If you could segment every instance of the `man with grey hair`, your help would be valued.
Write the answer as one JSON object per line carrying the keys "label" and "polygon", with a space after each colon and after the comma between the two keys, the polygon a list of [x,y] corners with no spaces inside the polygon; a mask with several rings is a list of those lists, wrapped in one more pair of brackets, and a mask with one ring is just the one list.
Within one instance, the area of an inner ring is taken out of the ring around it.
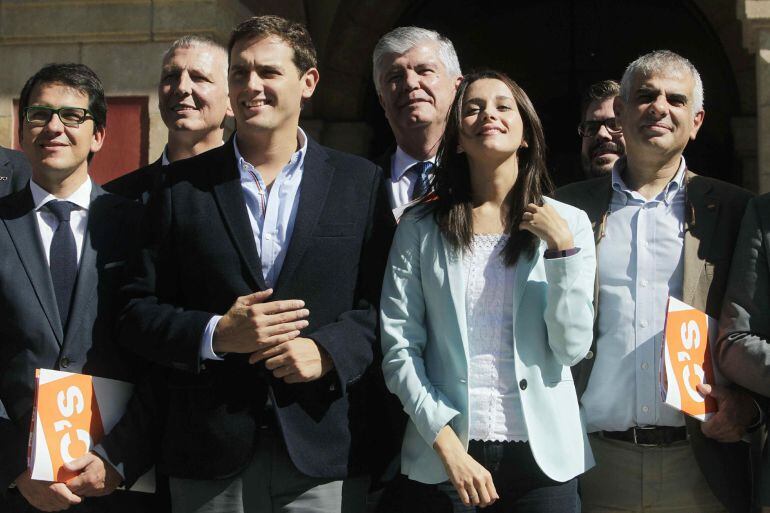
{"label": "man with grey hair", "polygon": [[587,178],[593,178],[611,173],[615,161],[625,153],[625,146],[622,130],[616,120],[613,107],[615,97],[619,96],[620,84],[613,80],[602,80],[589,86],[581,103],[581,122],[578,128],[578,133],[581,137],[581,166]]}
{"label": "man with grey hair", "polygon": [[222,45],[205,36],[189,35],[175,40],[163,56],[160,80],[158,86],[158,106],[161,117],[168,130],[168,141],[161,157],[151,164],[110,182],[105,189],[135,199],[146,200],[150,191],[160,178],[162,167],[172,162],[194,156],[222,145],[226,118],[232,115],[228,95],[227,75],[228,62],[227,51]]}
{"label": "man with grey hair", "polygon": [[461,78],[461,71],[458,59],[451,41],[437,32],[422,28],[409,26],[396,28],[383,36],[373,50],[373,79],[380,103],[394,135],[397,147],[388,152],[377,161],[385,171],[385,179],[391,205],[396,215],[400,208],[428,192],[431,169],[434,165],[439,142],[443,134],[448,111]]}
{"label": "man with grey hair", "polygon": [[758,408],[745,392],[725,386],[698,385],[701,395],[710,395],[718,402],[719,413],[703,424],[662,403],[658,381],[667,300],[670,295],[718,319],[739,222],[751,194],[739,187],[697,175],[687,168],[682,153],[688,142],[696,137],[704,118],[702,84],[698,72],[687,59],[667,50],[648,53],[627,66],[614,108],[625,138],[627,155],[617,160],[610,174],[568,186],[557,191],[555,197],[585,210],[594,224],[597,255],[596,337],[585,360],[572,369],[597,465],[581,478],[583,507],[586,512],[624,511],[632,512],[749,512],[751,505],[748,446],[739,440],[758,417]]}

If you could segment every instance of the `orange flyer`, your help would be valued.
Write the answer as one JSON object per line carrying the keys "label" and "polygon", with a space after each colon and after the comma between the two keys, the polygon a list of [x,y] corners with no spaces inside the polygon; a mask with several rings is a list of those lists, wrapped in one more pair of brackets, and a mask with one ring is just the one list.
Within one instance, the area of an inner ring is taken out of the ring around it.
{"label": "orange flyer", "polygon": [[711,384],[721,383],[722,379],[714,367],[712,353],[712,348],[717,335],[717,321],[706,314],[674,298],[669,298],[662,348],[662,362],[660,376],[661,396],[666,404],[702,421],[708,420],[717,410],[716,401],[710,397],[704,397],[695,389],[698,383]]}
{"label": "orange flyer", "polygon": [[[36,369],[36,391],[29,446],[28,463],[33,479],[47,481],[65,482],[78,474],[66,469],[65,464],[84,455],[100,442],[103,435],[111,430],[123,414],[133,391],[133,384],[110,379],[45,369]],[[154,488],[154,470],[139,479],[133,489],[139,491],[152,491],[147,487]]]}

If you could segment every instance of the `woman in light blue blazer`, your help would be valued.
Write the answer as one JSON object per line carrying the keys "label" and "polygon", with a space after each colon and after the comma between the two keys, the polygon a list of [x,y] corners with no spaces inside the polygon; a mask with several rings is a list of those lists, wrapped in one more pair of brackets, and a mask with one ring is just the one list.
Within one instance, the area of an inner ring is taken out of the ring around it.
{"label": "woman in light blue blazer", "polygon": [[410,418],[402,445],[401,470],[409,479],[438,486],[453,499],[454,511],[474,511],[475,506],[491,506],[488,511],[579,512],[576,477],[594,465],[569,367],[585,357],[592,340],[595,255],[591,226],[584,212],[544,196],[551,184],[545,166],[545,147],[541,124],[526,93],[501,72],[485,71],[464,77],[450,111],[434,177],[435,197],[426,197],[401,218],[391,250],[381,298],[383,369],[387,386],[399,398]]}

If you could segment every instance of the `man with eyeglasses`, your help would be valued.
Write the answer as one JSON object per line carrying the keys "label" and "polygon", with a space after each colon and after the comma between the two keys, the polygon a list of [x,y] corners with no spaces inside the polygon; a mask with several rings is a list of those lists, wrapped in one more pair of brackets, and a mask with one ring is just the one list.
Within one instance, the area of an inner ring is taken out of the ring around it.
{"label": "man with eyeglasses", "polygon": [[[3,316],[0,334],[0,512],[12,512],[72,510],[82,512],[150,511],[153,495],[124,492],[105,498],[123,480],[118,471],[92,452],[68,464],[81,474],[64,484],[33,480],[27,467],[27,450],[35,387],[35,368],[45,368],[132,381],[141,367],[131,355],[119,349],[113,340],[115,319],[121,305],[118,295],[123,265],[132,248],[139,205],[104,191],[88,177],[88,162],[101,148],[105,137],[106,105],[102,85],[92,70],[81,64],[48,64],[27,81],[19,98],[19,140],[31,166],[31,179],[22,190],[0,199],[0,310]],[[128,485],[135,479],[132,471],[135,455],[129,449],[124,456],[114,451],[109,458],[118,462]]]}
{"label": "man with eyeglasses", "polygon": [[580,478],[584,512],[749,512],[751,500],[748,445],[740,441],[747,428],[759,420],[758,408],[744,391],[724,386],[700,389],[703,395],[711,394],[718,403],[719,413],[703,424],[662,403],[658,382],[667,300],[671,295],[718,319],[739,224],[751,193],[735,186],[697,175],[687,168],[682,153],[689,141],[695,138],[705,116],[701,76],[689,60],[665,49],[644,55],[627,66],[613,108],[623,129],[627,153],[616,161],[610,174],[566,186],[555,193],[556,198],[585,210],[594,225],[597,248],[597,271],[595,339],[586,358],[572,369],[597,466]]}
{"label": "man with eyeglasses", "polygon": [[581,137],[581,162],[582,168],[587,178],[592,178],[610,174],[613,166],[617,159],[625,154],[625,145],[622,130],[616,120],[613,108],[614,100],[618,95],[621,87],[615,80],[604,80],[593,84],[588,88],[581,104],[581,112],[582,120],[578,127],[578,133]]}

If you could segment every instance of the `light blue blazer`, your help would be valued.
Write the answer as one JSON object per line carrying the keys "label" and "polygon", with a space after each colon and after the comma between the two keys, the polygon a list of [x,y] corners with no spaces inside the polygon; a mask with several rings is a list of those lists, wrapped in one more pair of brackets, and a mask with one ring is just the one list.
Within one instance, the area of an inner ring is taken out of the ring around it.
{"label": "light blue blazer", "polygon": [[[454,251],[441,234],[432,213],[419,206],[401,217],[390,253],[382,290],[381,315],[384,378],[389,389],[398,396],[410,418],[402,444],[401,469],[410,479],[426,483],[446,482],[448,476],[432,445],[439,431],[448,423],[467,448],[469,433],[468,346],[465,303],[466,286],[461,253]],[[533,258],[520,257],[518,264],[513,310],[515,367],[528,439],[535,459],[544,473],[556,481],[566,481],[584,472],[594,464],[569,367],[582,359],[590,349],[593,333],[593,300],[596,266],[593,233],[588,218],[583,211],[551,199],[546,199],[568,223],[579,253],[565,258],[544,259],[545,243],[541,243]]]}

